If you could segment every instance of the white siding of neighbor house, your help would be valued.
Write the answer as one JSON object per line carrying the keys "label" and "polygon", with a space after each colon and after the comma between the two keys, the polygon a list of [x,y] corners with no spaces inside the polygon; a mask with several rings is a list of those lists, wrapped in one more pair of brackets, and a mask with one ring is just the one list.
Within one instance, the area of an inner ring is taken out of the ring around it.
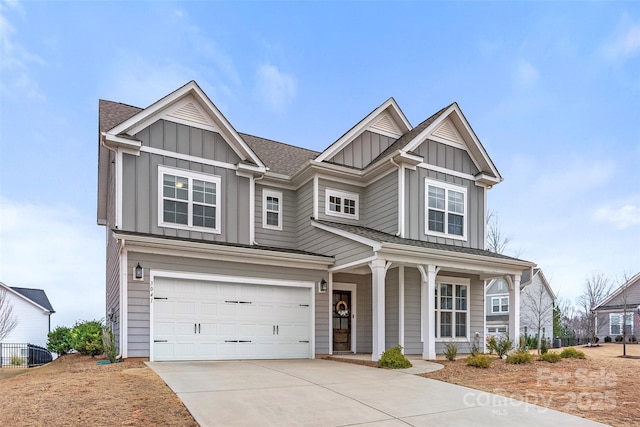
{"label": "white siding of neighbor house", "polygon": [[1,341],[4,343],[34,344],[45,348],[48,340],[49,326],[49,313],[9,291],[7,293],[7,299],[13,308],[13,314],[17,321],[17,326]]}
{"label": "white siding of neighbor house", "polygon": [[[544,330],[540,329],[540,335],[544,338],[550,339],[553,338],[553,299],[544,286],[539,275],[537,273],[533,278],[532,282],[521,291],[520,300],[520,324],[521,334],[524,334],[524,328],[527,327],[527,335],[536,337],[537,333],[539,318],[541,321],[541,325]],[[542,289],[542,301],[540,294]]]}

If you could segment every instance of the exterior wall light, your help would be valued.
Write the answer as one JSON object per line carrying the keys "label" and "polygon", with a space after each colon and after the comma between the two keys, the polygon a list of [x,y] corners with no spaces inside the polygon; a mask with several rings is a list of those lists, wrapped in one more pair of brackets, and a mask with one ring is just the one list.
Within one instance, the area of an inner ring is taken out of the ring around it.
{"label": "exterior wall light", "polygon": [[140,281],[144,279],[144,270],[138,261],[136,268],[135,266],[134,269],[134,276],[133,274],[134,280],[138,280]]}
{"label": "exterior wall light", "polygon": [[327,283],[325,279],[323,277],[320,282],[318,284],[318,292],[321,293],[326,293],[327,289]]}

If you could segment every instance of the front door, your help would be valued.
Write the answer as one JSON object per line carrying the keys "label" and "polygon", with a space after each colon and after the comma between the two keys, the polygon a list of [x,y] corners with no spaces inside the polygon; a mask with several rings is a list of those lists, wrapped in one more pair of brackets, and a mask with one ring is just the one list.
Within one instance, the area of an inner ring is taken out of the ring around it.
{"label": "front door", "polygon": [[352,351],[351,340],[351,332],[352,304],[351,291],[343,290],[333,290],[333,352]]}

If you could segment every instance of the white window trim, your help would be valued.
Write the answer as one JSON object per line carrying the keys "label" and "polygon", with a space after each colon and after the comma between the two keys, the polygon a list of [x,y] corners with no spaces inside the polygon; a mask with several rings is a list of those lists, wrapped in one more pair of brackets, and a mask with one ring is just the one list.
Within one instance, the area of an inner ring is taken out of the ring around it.
{"label": "white window trim", "polygon": [[[471,309],[470,311],[471,293],[470,279],[453,277],[440,276],[442,277],[437,277],[436,283],[437,301],[435,308],[436,318],[436,329],[435,342],[468,342],[470,339],[470,325],[471,321],[470,317]],[[455,285],[467,285],[466,333],[466,337],[440,337],[440,326],[441,321],[440,310],[439,306],[440,302],[440,284],[448,284],[453,285],[453,299],[452,310],[445,310],[452,313],[452,333],[455,333],[455,312],[464,312],[461,310],[455,310],[455,300],[456,296],[455,289]]]}
{"label": "white window trim", "polygon": [[[425,208],[424,215],[424,226],[425,234],[445,238],[465,241],[467,240],[468,218],[468,196],[466,187],[451,184],[427,178],[425,178],[424,195],[424,204]],[[445,189],[445,213],[444,217],[445,221],[444,228],[445,232],[429,231],[429,200],[428,189],[429,185]],[[463,232],[462,236],[448,233],[448,207],[449,199],[448,194],[449,190],[463,193],[464,202],[463,223]]]}
{"label": "white window trim", "polygon": [[[325,214],[329,216],[333,216],[359,220],[359,195],[356,193],[351,193],[333,189],[327,188],[325,190]],[[344,209],[344,199],[355,200],[355,214],[349,214],[342,212],[335,212],[330,210],[330,205],[329,201],[331,196],[335,197],[339,197],[342,201],[341,205]]]}
{"label": "white window trim", "polygon": [[[217,234],[221,234],[221,216],[222,208],[220,203],[221,199],[221,177],[187,170],[159,165],[158,168],[158,185],[157,189],[158,207],[158,226],[161,227]],[[192,224],[193,218],[192,212],[193,208],[192,192],[193,188],[192,184],[193,179],[214,183],[216,186],[216,198],[215,202],[216,212],[216,221],[215,228],[202,227],[164,222],[163,217],[163,202],[164,198],[163,193],[163,174],[169,174],[189,179],[190,184],[188,201],[188,224]]]}
{"label": "white window trim", "polygon": [[[624,331],[626,324],[626,320],[623,312],[619,313],[609,313],[609,335],[613,335],[617,336],[620,335],[624,335]],[[627,313],[627,318],[631,318],[630,327],[631,330],[627,333],[633,336],[634,332],[634,323],[635,313],[632,311],[627,312]],[[619,324],[620,329],[619,333],[612,333],[612,324],[611,320],[613,316],[617,316]]]}
{"label": "white window trim", "polygon": [[[266,189],[262,189],[263,196],[262,200],[263,206],[262,213],[263,225],[263,229],[282,230],[283,220],[283,197],[282,192]],[[269,210],[267,208],[267,197],[272,197],[278,199],[278,225],[271,225],[267,223],[267,212],[275,212],[277,211]]]}
{"label": "white window trim", "polygon": [[[504,314],[509,313],[508,307],[509,305],[509,299],[508,295],[506,296],[495,296],[491,297],[491,313],[494,314]],[[499,300],[503,299],[506,298],[507,300],[507,310],[503,312],[501,308],[502,306],[499,301],[498,309],[499,308],[498,312],[493,310],[494,306],[493,303],[495,299]]]}

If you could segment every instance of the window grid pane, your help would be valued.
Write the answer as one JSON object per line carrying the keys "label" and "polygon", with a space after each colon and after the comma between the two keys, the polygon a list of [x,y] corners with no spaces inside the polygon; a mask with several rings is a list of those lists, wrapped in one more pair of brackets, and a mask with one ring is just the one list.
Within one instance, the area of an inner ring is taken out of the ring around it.
{"label": "window grid pane", "polygon": [[355,215],[355,207],[356,203],[355,200],[348,199],[344,199],[344,213],[350,214],[351,215]]}
{"label": "window grid pane", "polygon": [[451,325],[452,317],[452,312],[441,312],[440,319],[440,337],[452,337],[452,323]]}
{"label": "window grid pane", "polygon": [[341,212],[341,197],[331,196],[329,198],[330,205],[329,203],[329,210],[333,212]]}
{"label": "window grid pane", "polygon": [[436,211],[430,209],[428,213],[429,219],[428,227],[430,231],[444,232],[444,212]]}

